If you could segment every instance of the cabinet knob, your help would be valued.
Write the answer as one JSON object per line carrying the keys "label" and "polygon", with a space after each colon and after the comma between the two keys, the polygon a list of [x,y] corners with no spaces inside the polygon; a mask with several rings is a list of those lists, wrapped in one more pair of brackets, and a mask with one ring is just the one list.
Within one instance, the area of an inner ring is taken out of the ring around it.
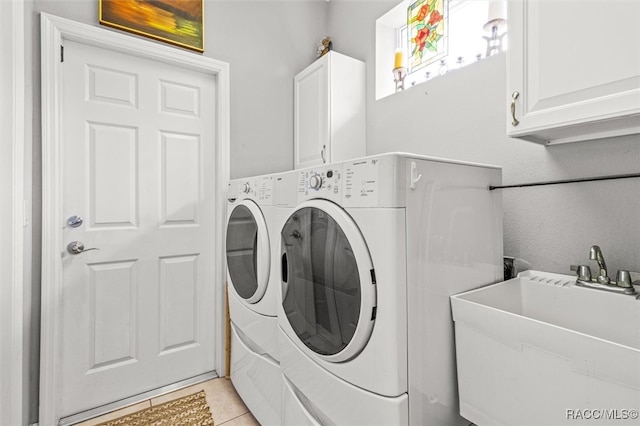
{"label": "cabinet knob", "polygon": [[519,92],[515,91],[514,91],[512,95],[511,107],[512,123],[510,123],[514,126],[518,126],[519,122],[516,117],[516,100],[519,96]]}

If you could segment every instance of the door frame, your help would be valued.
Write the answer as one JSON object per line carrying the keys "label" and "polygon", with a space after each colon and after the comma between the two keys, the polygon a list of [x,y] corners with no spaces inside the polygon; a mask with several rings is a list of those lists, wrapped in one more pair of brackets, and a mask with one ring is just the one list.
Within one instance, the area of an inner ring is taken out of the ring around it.
{"label": "door frame", "polygon": [[0,208],[0,232],[3,236],[0,242],[0,311],[3,317],[0,321],[0,383],[8,383],[0,393],[0,424],[24,424],[28,419],[24,390],[29,386],[23,378],[26,353],[24,347],[25,322],[24,318],[25,266],[25,233],[27,229],[26,175],[27,147],[26,131],[25,52],[25,7],[22,1],[0,2],[0,20],[2,24],[2,53],[3,61],[0,65],[0,146],[0,186],[5,189],[0,190],[0,203],[11,208]]}
{"label": "door frame", "polygon": [[[217,213],[215,229],[221,242],[224,235],[225,215],[225,193],[229,179],[230,102],[229,83],[229,64],[218,60],[103,28],[77,22],[49,14],[41,13],[42,128],[42,280],[40,405],[39,424],[55,424],[59,418],[60,391],[61,381],[59,365],[61,330],[55,325],[60,325],[62,318],[60,304],[62,299],[63,279],[61,252],[64,248],[63,236],[62,197],[63,193],[62,134],[62,81],[61,46],[68,40],[160,62],[213,75],[215,80],[217,97],[215,114],[216,132],[215,164],[216,170],[215,209]],[[223,247],[220,241],[215,248],[216,287],[215,294],[215,312],[216,370],[222,373],[224,365],[224,286],[225,276]]]}

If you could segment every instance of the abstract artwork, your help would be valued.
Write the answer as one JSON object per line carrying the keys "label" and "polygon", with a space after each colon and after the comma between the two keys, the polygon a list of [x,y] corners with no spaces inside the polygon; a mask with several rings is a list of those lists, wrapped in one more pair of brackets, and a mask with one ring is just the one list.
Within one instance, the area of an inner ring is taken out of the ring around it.
{"label": "abstract artwork", "polygon": [[99,13],[99,19],[101,24],[127,31],[201,52],[204,52],[203,21],[203,0],[100,0]]}

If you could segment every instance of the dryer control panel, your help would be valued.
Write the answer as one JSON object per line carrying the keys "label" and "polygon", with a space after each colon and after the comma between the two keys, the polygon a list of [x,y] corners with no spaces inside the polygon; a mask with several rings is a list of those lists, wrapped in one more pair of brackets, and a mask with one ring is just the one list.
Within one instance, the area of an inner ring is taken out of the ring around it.
{"label": "dryer control panel", "polygon": [[327,199],[339,202],[342,197],[342,183],[343,179],[342,174],[342,164],[303,170],[298,173],[298,203],[308,199],[319,198]]}
{"label": "dryer control panel", "polygon": [[274,176],[261,176],[263,177],[240,179],[234,180],[229,183],[229,188],[227,198],[244,199],[250,199],[261,205],[273,205],[274,191]]}

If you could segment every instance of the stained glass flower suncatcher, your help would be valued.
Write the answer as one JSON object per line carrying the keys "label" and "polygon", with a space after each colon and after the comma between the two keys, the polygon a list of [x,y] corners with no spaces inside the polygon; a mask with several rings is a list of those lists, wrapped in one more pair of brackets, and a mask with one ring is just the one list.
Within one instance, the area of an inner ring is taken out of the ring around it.
{"label": "stained glass flower suncatcher", "polygon": [[409,31],[408,33],[409,43],[409,71],[410,73],[427,65],[441,58],[446,55],[447,45],[447,33],[448,29],[447,20],[447,0],[417,0],[408,7],[408,18],[407,22]]}

